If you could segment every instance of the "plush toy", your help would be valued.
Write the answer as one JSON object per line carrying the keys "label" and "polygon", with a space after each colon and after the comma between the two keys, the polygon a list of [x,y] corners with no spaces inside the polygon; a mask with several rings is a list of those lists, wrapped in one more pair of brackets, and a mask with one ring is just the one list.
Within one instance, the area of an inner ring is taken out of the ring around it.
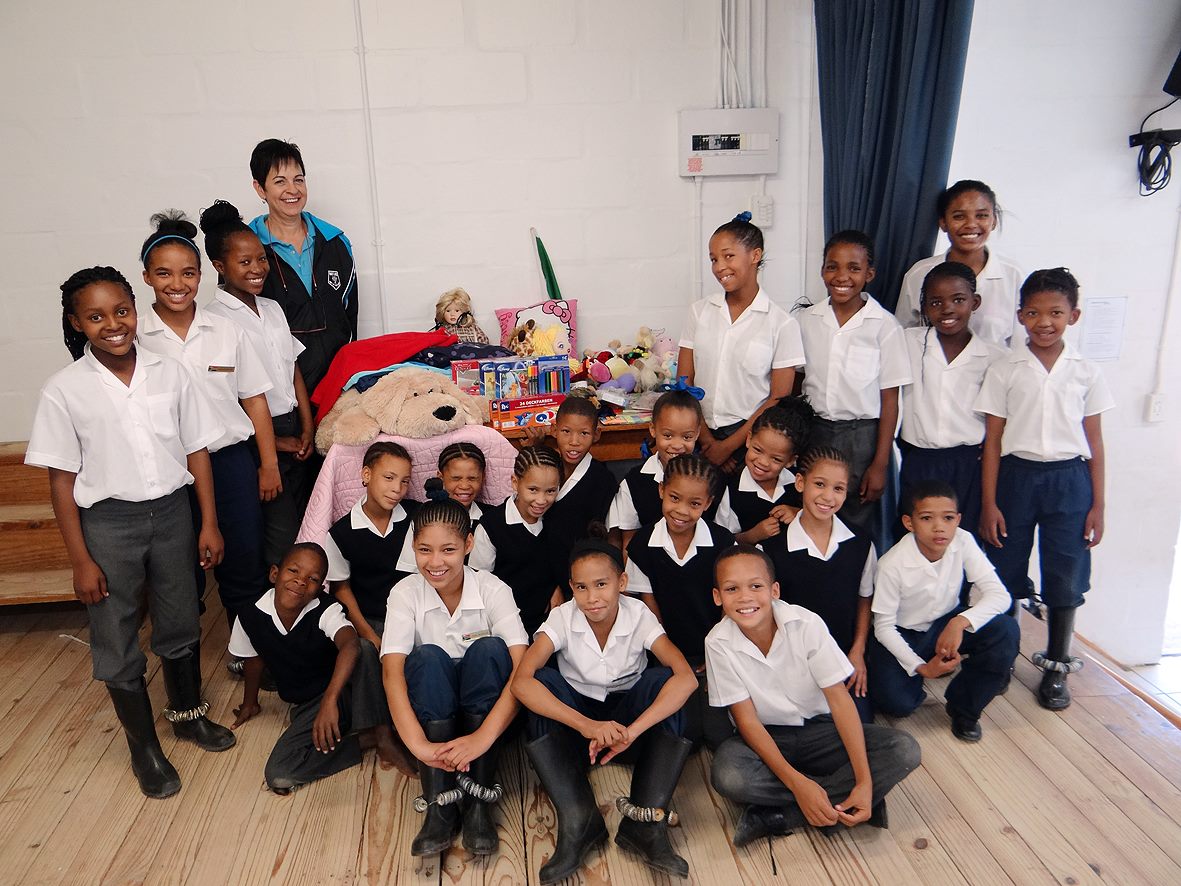
{"label": "plush toy", "polygon": [[512,330],[505,346],[514,352],[518,357],[528,357],[533,356],[537,353],[535,349],[535,337],[538,331],[536,322],[531,319]]}
{"label": "plush toy", "polygon": [[442,294],[436,303],[435,312],[435,323],[436,327],[456,336],[460,341],[473,343],[488,344],[490,340],[475,320],[470,295],[463,289],[457,287]]}
{"label": "plush toy", "polygon": [[671,357],[675,360],[678,351],[678,347],[672,337],[665,334],[664,330],[657,330],[651,350],[654,355],[663,361],[667,357]]}
{"label": "plush toy", "polygon": [[467,425],[483,425],[482,402],[472,397],[445,377],[433,372],[405,367],[390,373],[363,393],[352,390],[345,392],[319,424],[315,440],[317,450],[324,455],[334,443],[357,445],[371,442],[379,433],[418,438],[432,437]]}
{"label": "plush toy", "polygon": [[596,353],[588,352],[585,357],[584,365],[587,377],[597,385],[611,380],[612,374],[606,363],[614,356],[609,350]]}

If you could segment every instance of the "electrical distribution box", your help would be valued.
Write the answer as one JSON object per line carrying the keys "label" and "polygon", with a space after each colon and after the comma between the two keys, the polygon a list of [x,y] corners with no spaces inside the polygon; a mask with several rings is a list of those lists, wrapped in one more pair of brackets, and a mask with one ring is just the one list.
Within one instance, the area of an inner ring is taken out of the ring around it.
{"label": "electrical distribution box", "polygon": [[686,177],[703,176],[772,175],[778,172],[779,115],[776,109],[752,108],[748,109],[687,109],[679,112],[678,158],[680,175]]}

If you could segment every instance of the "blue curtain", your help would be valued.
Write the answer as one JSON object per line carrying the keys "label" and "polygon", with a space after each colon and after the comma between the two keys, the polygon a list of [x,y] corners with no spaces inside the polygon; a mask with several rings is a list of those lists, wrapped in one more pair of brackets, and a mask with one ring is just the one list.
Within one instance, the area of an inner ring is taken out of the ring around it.
{"label": "blue curtain", "polygon": [[932,254],[938,230],[935,214],[935,196],[945,187],[954,138],[974,0],[815,0],[818,78],[824,161],[824,209],[826,236],[846,228],[862,229],[875,240],[877,278],[868,288],[887,309],[893,310],[905,271],[917,260]]}

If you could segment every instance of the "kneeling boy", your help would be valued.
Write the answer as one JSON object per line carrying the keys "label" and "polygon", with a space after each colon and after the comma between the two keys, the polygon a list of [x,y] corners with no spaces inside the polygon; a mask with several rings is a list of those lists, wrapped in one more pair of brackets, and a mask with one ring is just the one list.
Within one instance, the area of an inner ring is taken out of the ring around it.
{"label": "kneeling boy", "polygon": [[366,640],[362,643],[340,604],[322,591],[328,564],[325,552],[317,543],[294,544],[278,566],[271,566],[270,580],[276,585],[253,605],[241,608],[233,627],[229,644],[229,653],[245,660],[243,702],[235,711],[235,729],[260,712],[258,689],[264,664],[274,677],[280,698],[293,705],[290,725],[277,741],[265,767],[265,780],[272,791],[280,794],[361,763],[362,751],[359,733],[370,729],[383,763],[395,760],[391,726],[382,683],[381,667],[376,648]]}
{"label": "kneeling boy", "polygon": [[[906,499],[902,521],[908,532],[879,562],[872,607],[875,639],[870,648],[869,674],[871,697],[878,709],[890,716],[908,716],[924,699],[923,678],[939,678],[960,667],[960,673],[949,683],[945,695],[953,735],[971,743],[981,739],[979,719],[986,705],[1007,686],[1019,645],[1019,628],[1008,612],[1012,599],[970,533],[959,527],[961,517],[954,488],[940,480],[914,484]],[[968,606],[968,592],[975,587],[978,603]]]}
{"label": "kneeling boy", "polygon": [[854,670],[818,616],[803,608],[780,601],[770,559],[761,551],[749,545],[736,545],[717,557],[714,596],[725,616],[705,639],[710,705],[728,706],[739,734],[720,745],[713,762],[712,781],[718,793],[745,807],[733,837],[736,846],[743,846],[762,836],[786,834],[805,824],[826,828],[840,824],[850,827],[866,821],[878,827],[886,827],[884,796],[920,763],[919,745],[908,733],[872,724],[862,725],[844,682]]}

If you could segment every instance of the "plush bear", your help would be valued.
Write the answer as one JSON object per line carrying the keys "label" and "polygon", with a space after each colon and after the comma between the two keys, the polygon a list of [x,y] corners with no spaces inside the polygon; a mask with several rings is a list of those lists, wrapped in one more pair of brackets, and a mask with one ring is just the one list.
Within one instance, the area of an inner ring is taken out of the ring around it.
{"label": "plush bear", "polygon": [[352,390],[345,392],[318,425],[315,441],[317,450],[323,454],[335,443],[357,445],[371,442],[379,433],[416,438],[432,437],[470,424],[479,425],[485,421],[482,412],[486,405],[440,374],[413,368],[403,368],[390,373],[363,393]]}

